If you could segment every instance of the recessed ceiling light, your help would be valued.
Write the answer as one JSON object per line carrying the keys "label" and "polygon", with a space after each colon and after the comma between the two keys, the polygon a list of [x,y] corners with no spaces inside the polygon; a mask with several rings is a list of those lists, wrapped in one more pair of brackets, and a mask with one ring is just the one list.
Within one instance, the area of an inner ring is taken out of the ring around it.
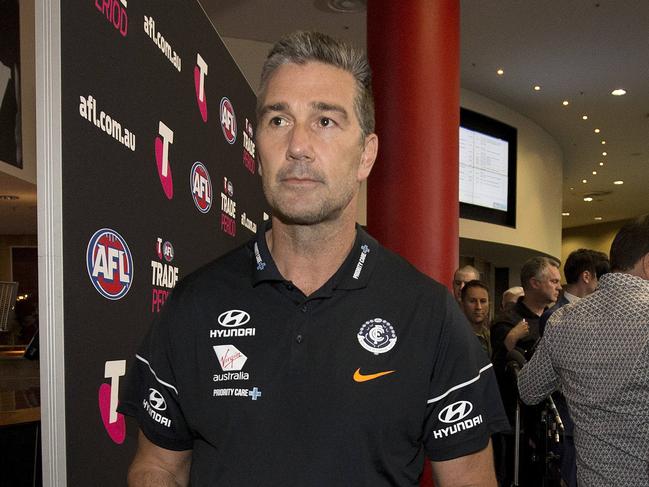
{"label": "recessed ceiling light", "polygon": [[592,173],[593,175],[597,175],[597,171],[593,170],[595,171],[592,171]]}
{"label": "recessed ceiling light", "polygon": [[602,152],[602,156],[606,157],[607,156],[607,152]]}
{"label": "recessed ceiling light", "polygon": [[15,195],[0,194],[0,201],[14,201],[19,199],[19,197]]}
{"label": "recessed ceiling light", "polygon": [[599,128],[595,128],[594,131],[596,133],[600,133],[600,129]]}
{"label": "recessed ceiling light", "polygon": [[583,198],[583,201],[588,202],[592,202],[593,200],[593,198],[589,196]]}
{"label": "recessed ceiling light", "polygon": [[605,139],[604,141],[603,139],[601,142],[602,145],[605,145],[606,143]]}
{"label": "recessed ceiling light", "polygon": [[617,180],[613,182],[613,184],[618,185],[620,185],[624,184],[624,181],[620,180]]}
{"label": "recessed ceiling light", "polygon": [[567,106],[569,105],[569,101],[567,100],[565,100],[562,102],[563,106]]}
{"label": "recessed ceiling light", "polygon": [[570,190],[574,190],[574,187],[570,187]]}
{"label": "recessed ceiling light", "polygon": [[626,90],[620,88],[612,91],[611,94],[615,96],[622,96],[626,94]]}
{"label": "recessed ceiling light", "polygon": [[582,118],[583,120],[587,120],[588,118],[588,116],[587,115],[583,115]]}
{"label": "recessed ceiling light", "polygon": [[582,179],[582,183],[587,183],[587,179]]}
{"label": "recessed ceiling light", "polygon": [[504,75],[504,70],[501,68],[500,67],[497,71],[497,74],[500,76]]}
{"label": "recessed ceiling light", "polygon": [[604,162],[599,162],[600,167],[601,166],[604,166]]}
{"label": "recessed ceiling light", "polygon": [[594,220],[599,221],[600,221],[604,218],[600,216],[596,216],[595,215]]}
{"label": "recessed ceiling light", "polygon": [[542,88],[538,85],[534,85],[533,89],[535,90],[533,91],[540,91],[541,89]]}
{"label": "recessed ceiling light", "polygon": [[565,216],[570,216],[570,212],[562,212],[562,216],[567,217]]}

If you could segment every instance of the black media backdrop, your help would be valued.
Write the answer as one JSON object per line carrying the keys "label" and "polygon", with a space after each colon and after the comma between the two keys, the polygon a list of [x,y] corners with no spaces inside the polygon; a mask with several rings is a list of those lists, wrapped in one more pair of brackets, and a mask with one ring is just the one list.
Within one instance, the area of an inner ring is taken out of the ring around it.
{"label": "black media backdrop", "polygon": [[[197,1],[161,0],[61,0],[64,301],[65,383],[67,464],[68,485],[124,485],[126,469],[135,451],[137,424],[117,414],[110,415],[110,393],[118,390],[123,371],[134,365],[134,353],[177,275],[180,279],[198,267],[249,239],[267,212],[251,144],[256,98]],[[201,70],[207,109],[201,112],[198,95]],[[171,178],[164,177],[163,149],[166,144]],[[211,182],[211,207],[207,210],[205,169]],[[172,138],[160,122],[173,132]]]}

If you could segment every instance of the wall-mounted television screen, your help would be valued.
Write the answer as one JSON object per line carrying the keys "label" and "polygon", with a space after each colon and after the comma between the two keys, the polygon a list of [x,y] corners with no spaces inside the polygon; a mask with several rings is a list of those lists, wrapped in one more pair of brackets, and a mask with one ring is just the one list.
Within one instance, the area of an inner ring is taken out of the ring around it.
{"label": "wall-mounted television screen", "polygon": [[516,227],[516,176],[517,130],[509,125],[467,109],[461,108],[459,136],[459,164],[460,168],[459,183],[460,217],[464,218],[512,227]]}

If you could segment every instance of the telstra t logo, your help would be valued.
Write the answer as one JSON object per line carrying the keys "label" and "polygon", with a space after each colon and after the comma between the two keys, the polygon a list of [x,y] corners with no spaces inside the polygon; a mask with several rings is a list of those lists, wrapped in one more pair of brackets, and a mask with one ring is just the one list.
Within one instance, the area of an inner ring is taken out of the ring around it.
{"label": "telstra t logo", "polygon": [[173,144],[173,140],[174,132],[161,121],[159,123],[159,133],[160,137],[155,137],[155,156],[159,177],[165,194],[168,199],[173,199],[173,186],[172,173],[169,161],[169,144]]}
{"label": "telstra t logo", "polygon": [[195,89],[198,106],[202,117],[203,121],[207,122],[208,113],[207,112],[207,106],[205,94],[204,83],[205,77],[208,73],[208,66],[199,53],[197,55],[196,65],[194,69],[194,75]]}

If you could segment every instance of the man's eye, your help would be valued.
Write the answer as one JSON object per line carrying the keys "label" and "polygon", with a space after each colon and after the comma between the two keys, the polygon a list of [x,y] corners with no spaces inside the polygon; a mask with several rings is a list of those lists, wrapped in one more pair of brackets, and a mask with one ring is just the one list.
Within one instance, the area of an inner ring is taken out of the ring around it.
{"label": "man's eye", "polygon": [[274,126],[281,126],[285,125],[285,121],[280,117],[274,117],[270,119],[270,124]]}
{"label": "man's eye", "polygon": [[331,119],[327,117],[321,117],[319,121],[319,125],[322,127],[328,127],[333,126],[335,122]]}

